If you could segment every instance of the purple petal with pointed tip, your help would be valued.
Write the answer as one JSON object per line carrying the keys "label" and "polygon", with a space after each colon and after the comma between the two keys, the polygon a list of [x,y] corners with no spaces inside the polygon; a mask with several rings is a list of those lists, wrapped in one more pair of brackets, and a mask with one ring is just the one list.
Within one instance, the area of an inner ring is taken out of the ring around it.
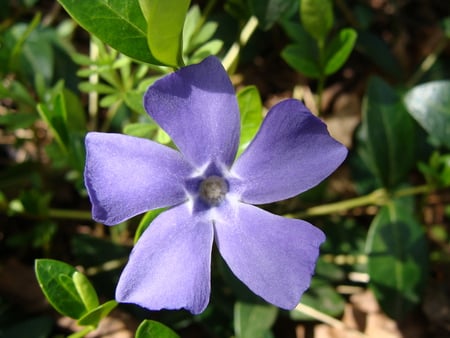
{"label": "purple petal with pointed tip", "polygon": [[300,101],[289,99],[279,103],[270,110],[259,131],[250,145],[233,166],[231,170],[239,179],[233,186],[233,190],[241,195],[241,200],[247,203],[256,204],[270,203],[292,197],[316,185],[332,173],[345,159],[348,150],[330,136],[324,123],[313,115],[309,111]]}
{"label": "purple petal with pointed tip", "polygon": [[92,132],[86,136],[86,150],[85,183],[91,200],[93,217],[97,221],[109,225],[117,224],[131,217],[149,210],[178,204],[187,199],[184,189],[184,180],[191,174],[192,169],[179,152],[157,143],[144,139],[124,135]]}
{"label": "purple petal with pointed tip", "polygon": [[144,98],[144,106],[149,114],[170,136],[179,149],[194,166],[201,167],[213,161],[230,166],[235,157],[239,141],[240,127],[239,112],[234,89],[226,72],[217,58],[209,57],[200,63],[183,68],[155,82],[147,91]]}
{"label": "purple petal with pointed tip", "polygon": [[304,221],[285,218],[269,213],[257,207],[237,202],[230,204],[226,203],[219,207],[218,216],[215,220],[216,243],[221,254],[234,274],[255,293],[274,305],[286,309],[292,309],[297,305],[303,293],[309,286],[319,252],[319,246],[326,239],[321,230]]}
{"label": "purple petal with pointed tip", "polygon": [[133,250],[128,263],[121,275],[116,291],[116,299],[120,302],[137,304],[145,308],[152,310],[185,308],[195,314],[201,313],[206,307],[209,301],[210,291],[210,277],[211,255],[213,236],[213,229],[211,221],[206,221],[192,215],[186,203],[164,212],[155,219],[136,244]]}

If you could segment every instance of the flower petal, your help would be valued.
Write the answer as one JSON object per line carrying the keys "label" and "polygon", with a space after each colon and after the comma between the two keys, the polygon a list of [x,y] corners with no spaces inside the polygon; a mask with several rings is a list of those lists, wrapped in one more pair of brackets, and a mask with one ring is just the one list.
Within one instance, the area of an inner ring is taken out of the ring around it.
{"label": "flower petal", "polygon": [[184,182],[193,170],[179,152],[157,143],[144,139],[118,134],[112,134],[91,132],[86,136],[86,152],[85,183],[91,200],[93,217],[97,221],[110,225],[119,223],[133,216],[152,209],[178,204],[187,199],[184,189]]}
{"label": "flower petal", "polygon": [[274,305],[286,309],[292,309],[297,305],[303,293],[309,286],[319,252],[319,246],[325,239],[323,232],[305,221],[285,218],[269,213],[257,207],[237,202],[221,205],[218,219],[215,220],[216,243],[221,254],[235,275],[255,293]]}
{"label": "flower petal", "polygon": [[348,150],[330,136],[324,123],[313,115],[309,111],[300,101],[290,99],[281,102],[273,107],[269,112],[253,141],[232,167],[232,173],[239,178],[232,189],[239,193],[242,201],[253,204],[269,203],[292,197],[316,185],[334,171],[345,159]]}
{"label": "flower petal", "polygon": [[208,56],[202,63],[185,67],[157,81],[147,91],[144,98],[144,106],[149,114],[170,136],[179,149],[194,166],[201,167],[211,162],[223,163],[229,167],[235,158],[239,141],[240,130],[239,111],[233,86],[226,72],[217,58]]}
{"label": "flower petal", "polygon": [[187,203],[181,205],[166,211],[156,218],[138,241],[133,250],[128,263],[121,275],[116,291],[116,299],[120,302],[137,304],[150,310],[171,309],[185,308],[195,314],[201,313],[206,307],[209,301],[210,291],[210,276],[211,254],[213,239],[213,230],[212,223],[191,216]]}

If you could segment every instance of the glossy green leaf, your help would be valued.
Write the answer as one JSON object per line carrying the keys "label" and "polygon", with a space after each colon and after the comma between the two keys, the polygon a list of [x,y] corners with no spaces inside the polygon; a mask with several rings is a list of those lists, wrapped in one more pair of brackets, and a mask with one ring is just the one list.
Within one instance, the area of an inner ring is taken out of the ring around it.
{"label": "glossy green leaf", "polygon": [[291,12],[293,8],[297,5],[298,0],[248,0],[249,7],[251,14],[258,18],[259,27],[264,30],[268,30],[281,18]]}
{"label": "glossy green leaf", "polygon": [[111,311],[117,307],[118,303],[113,300],[111,300],[98,306],[94,308],[87,313],[78,320],[78,324],[82,326],[98,326],[99,322],[108,315]]}
{"label": "glossy green leaf", "polygon": [[319,78],[321,75],[320,67],[317,60],[313,55],[310,50],[305,49],[303,45],[297,44],[290,44],[282,50],[281,56],[291,67],[301,73],[307,77],[314,78]]}
{"label": "glossy green leaf", "polygon": [[439,145],[444,145],[450,148],[450,81],[446,80],[444,81],[435,81],[419,85],[411,89],[405,96],[405,103],[409,112],[414,118],[430,135]]}
{"label": "glossy green leaf", "polygon": [[377,77],[374,77],[369,80],[367,92],[363,102],[363,118],[360,137],[365,143],[366,151],[364,158],[366,164],[382,185],[387,188],[392,188],[406,180],[406,176],[414,165],[416,153],[415,146],[415,135],[416,127],[414,121],[407,112],[401,99],[394,89],[381,79]]}
{"label": "glossy green leaf", "polygon": [[86,308],[86,309],[91,310],[96,308],[99,306],[99,302],[97,294],[94,288],[85,275],[77,271],[75,271],[71,277],[76,289],[78,294]]}
{"label": "glossy green leaf", "polygon": [[237,97],[240,112],[241,122],[241,132],[240,143],[238,151],[238,154],[242,153],[247,147],[257,132],[262,122],[263,118],[262,111],[263,107],[260,95],[258,89],[254,86],[248,86],[238,92]]}
{"label": "glossy green leaf", "polygon": [[327,36],[333,26],[334,20],[333,8],[333,4],[332,0],[302,0],[300,4],[300,16],[302,24],[306,31],[317,40],[319,44],[324,43]]}
{"label": "glossy green leaf", "polygon": [[161,62],[151,54],[147,42],[147,24],[140,7],[138,1],[122,1],[100,0],[81,1],[73,0],[58,0],[59,2],[72,17],[76,21],[86,30],[96,36],[101,40],[122,53],[137,60],[154,64],[161,64]]}
{"label": "glossy green leaf", "polygon": [[[88,296],[86,293],[95,292],[92,286],[86,286],[87,280],[80,280],[79,276],[74,279],[79,273],[75,268],[63,262],[50,259],[37,259],[35,262],[35,273],[39,284],[44,294],[51,305],[59,312],[64,315],[77,319],[80,318],[92,309],[86,307],[86,298],[93,298],[93,296]],[[81,297],[79,290],[85,293]],[[94,302],[88,301],[89,305]]]}
{"label": "glossy green leaf", "polygon": [[135,338],[179,338],[179,336],[172,330],[166,326],[159,322],[151,320],[144,320],[139,326],[135,334]]}
{"label": "glossy green leaf", "polygon": [[367,239],[368,269],[370,277],[370,284],[383,310],[394,319],[401,319],[419,303],[426,283],[428,267],[427,238],[424,231],[413,215],[414,205],[412,200],[393,200],[381,209],[371,224]]}
{"label": "glossy green leaf", "polygon": [[261,338],[269,336],[271,327],[273,326],[278,314],[278,309],[272,305],[260,304],[255,304],[240,302],[236,302],[234,308],[234,327],[236,338]]}
{"label": "glossy green leaf", "polygon": [[346,28],[339,31],[338,33],[325,48],[325,66],[324,71],[325,75],[330,75],[334,73],[342,67],[347,60],[351,53],[355,44],[357,38],[357,34],[355,30],[350,28]]}
{"label": "glossy green leaf", "polygon": [[138,0],[147,23],[147,40],[149,48],[153,56],[162,64],[174,67],[179,67],[183,66],[182,51],[183,41],[182,43],[184,22],[186,14],[190,4],[190,0]]}

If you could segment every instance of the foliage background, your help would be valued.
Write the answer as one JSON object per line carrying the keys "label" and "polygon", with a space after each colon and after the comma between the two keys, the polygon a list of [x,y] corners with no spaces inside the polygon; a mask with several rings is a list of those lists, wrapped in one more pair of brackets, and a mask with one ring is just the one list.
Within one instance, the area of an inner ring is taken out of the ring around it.
{"label": "foliage background", "polygon": [[[449,238],[450,130],[450,5],[444,1],[394,0],[377,1],[339,0],[332,1],[250,0],[164,2],[163,15],[154,17],[151,1],[120,2],[97,0],[91,2],[19,0],[0,2],[0,337],[84,337],[133,337],[136,331],[138,337],[174,337],[176,332],[182,337],[333,337],[363,336],[376,337],[450,337]],[[221,57],[237,89],[243,127],[241,149],[251,140],[268,108],[285,97],[303,99],[311,110],[325,120],[332,135],[349,147],[351,153],[342,167],[322,185],[291,200],[264,207],[278,214],[307,219],[327,233],[311,288],[302,299],[302,305],[292,312],[281,311],[259,301],[234,278],[220,258],[214,261],[212,302],[204,314],[194,317],[183,311],[148,312],[133,306],[118,306],[112,300],[117,279],[135,239],[156,214],[150,213],[111,228],[92,222],[82,175],[84,164],[84,135],[92,130],[126,133],[170,144],[170,138],[147,117],[141,105],[142,93],[153,81],[183,64],[197,63],[211,53]],[[94,14],[99,11],[107,18],[123,12],[119,34]],[[139,44],[123,44],[123,34],[139,34]],[[167,47],[167,34],[177,32],[177,38]]]}

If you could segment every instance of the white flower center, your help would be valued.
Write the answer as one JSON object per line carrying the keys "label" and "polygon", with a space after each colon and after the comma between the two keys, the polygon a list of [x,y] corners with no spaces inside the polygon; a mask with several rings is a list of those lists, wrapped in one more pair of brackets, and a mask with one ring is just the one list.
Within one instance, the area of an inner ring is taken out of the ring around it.
{"label": "white flower center", "polygon": [[226,181],[222,177],[216,176],[210,176],[201,182],[199,192],[200,197],[206,202],[211,205],[217,205],[224,200],[225,196],[228,191],[228,186]]}

